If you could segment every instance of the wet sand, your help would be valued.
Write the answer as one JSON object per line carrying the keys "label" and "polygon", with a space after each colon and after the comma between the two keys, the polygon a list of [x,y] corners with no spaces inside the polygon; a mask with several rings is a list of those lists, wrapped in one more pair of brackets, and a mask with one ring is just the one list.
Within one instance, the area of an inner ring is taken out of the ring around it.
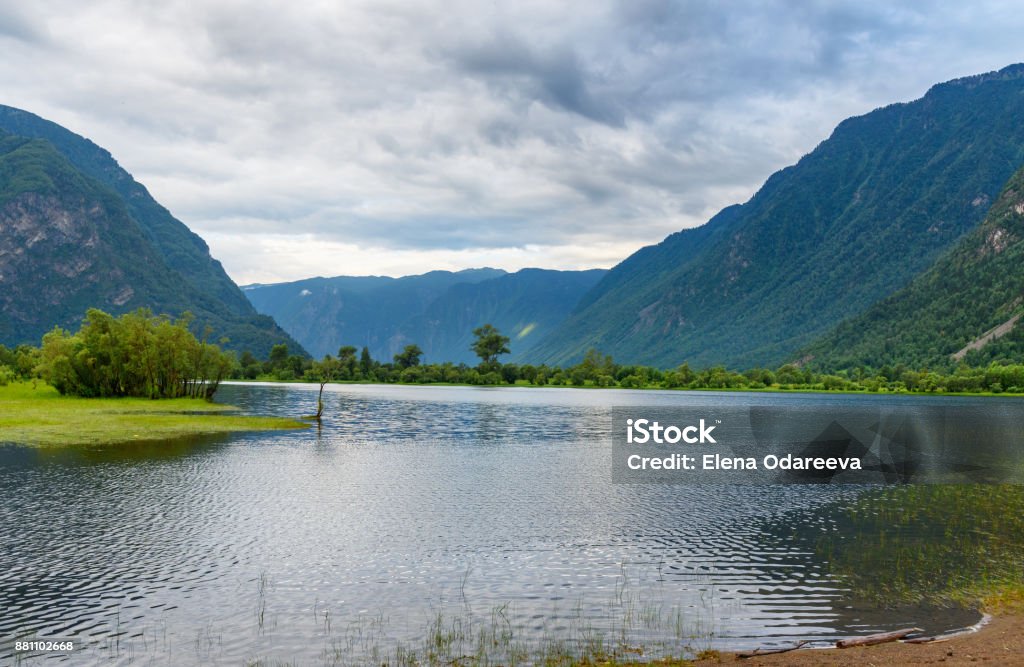
{"label": "wet sand", "polygon": [[[974,665],[981,663],[992,665],[1024,665],[1024,613],[996,617],[976,631],[952,637],[947,640],[925,644],[910,644],[895,642],[868,647],[841,649],[815,649],[799,650],[781,654],[762,656],[742,660],[731,654],[723,654],[720,662],[739,662],[754,665],[793,665],[798,666],[821,665],[826,666],[871,665]],[[705,660],[696,663],[702,665],[715,664],[719,661]]]}

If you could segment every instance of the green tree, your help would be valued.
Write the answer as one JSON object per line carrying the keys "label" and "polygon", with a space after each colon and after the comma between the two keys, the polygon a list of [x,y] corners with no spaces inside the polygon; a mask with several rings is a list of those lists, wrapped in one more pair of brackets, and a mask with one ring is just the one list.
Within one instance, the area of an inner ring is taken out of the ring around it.
{"label": "green tree", "polygon": [[288,360],[289,354],[287,344],[282,343],[273,346],[270,352],[268,361],[272,370],[276,370],[285,366]]}
{"label": "green tree", "polygon": [[577,367],[581,372],[583,377],[587,380],[595,381],[600,375],[614,375],[615,371],[615,365],[611,355],[604,355],[594,348],[590,348],[586,353],[583,359]]}
{"label": "green tree", "polygon": [[340,367],[340,375],[341,379],[355,379],[358,362],[356,355],[357,349],[353,346],[342,346],[338,352],[338,360]]}
{"label": "green tree", "polygon": [[335,358],[330,355],[326,355],[323,360],[314,362],[311,370],[313,375],[319,384],[319,389],[317,403],[317,410],[315,414],[315,419],[320,423],[324,408],[322,399],[323,391],[326,384],[337,380],[342,370],[342,364],[340,360]]}
{"label": "green tree", "polygon": [[419,365],[421,357],[423,353],[422,349],[416,344],[406,345],[402,352],[394,355],[394,363],[400,369],[406,369]]}
{"label": "green tree", "polygon": [[364,346],[361,351],[359,366],[364,378],[369,379],[374,368],[374,361],[371,356],[368,347]]}
{"label": "green tree", "polygon": [[498,365],[497,358],[501,355],[510,353],[509,345],[510,341],[509,337],[502,335],[499,330],[489,323],[474,329],[473,334],[476,338],[470,349],[481,359],[481,366],[485,368],[493,368]]}

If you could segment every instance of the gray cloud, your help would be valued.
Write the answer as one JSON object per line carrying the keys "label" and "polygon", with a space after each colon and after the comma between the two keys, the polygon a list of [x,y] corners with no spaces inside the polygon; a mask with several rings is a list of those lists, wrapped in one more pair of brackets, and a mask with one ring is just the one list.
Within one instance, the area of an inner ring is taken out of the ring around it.
{"label": "gray cloud", "polygon": [[468,0],[315,4],[254,1],[130,3],[126,1],[19,3],[0,1],[2,101],[53,119],[105,146],[173,212],[206,238],[232,275],[245,283],[320,274],[406,272],[487,264],[571,266],[606,265],[681,228],[701,223],[726,205],[747,199],[768,175],[810,151],[842,119],[888,103],[919,97],[931,83],[998,68],[1020,59],[1019,40],[1024,18],[1007,3],[786,2],[732,3],[654,0],[564,4],[530,1],[483,3]]}
{"label": "gray cloud", "polygon": [[30,45],[46,41],[45,27],[26,13],[21,5],[0,6],[0,39],[12,39]]}
{"label": "gray cloud", "polygon": [[504,29],[500,29],[486,40],[454,50],[449,54],[457,68],[479,78],[501,95],[517,98],[520,108],[523,102],[538,101],[554,109],[577,114],[587,119],[621,128],[625,119],[613,99],[597,99],[590,88],[595,75],[585,72],[576,52],[566,43],[542,53],[533,49],[520,38]]}

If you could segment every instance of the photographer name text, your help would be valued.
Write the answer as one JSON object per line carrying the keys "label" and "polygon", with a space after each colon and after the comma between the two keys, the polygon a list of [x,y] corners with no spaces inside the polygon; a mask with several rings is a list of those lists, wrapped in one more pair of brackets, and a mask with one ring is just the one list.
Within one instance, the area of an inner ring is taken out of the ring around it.
{"label": "photographer name text", "polygon": [[[728,456],[717,453],[702,453],[698,454],[676,453],[666,455],[650,456],[635,453],[627,455],[626,464],[630,470],[714,470],[718,471],[739,470],[862,470],[862,460],[857,457],[819,457],[797,456],[790,454],[767,454],[760,458],[749,456]],[[713,434],[716,427],[722,423],[718,420],[713,424],[703,418],[697,423],[684,426],[663,425],[657,421],[645,419],[626,419],[626,441],[628,445],[678,445],[718,444]]]}

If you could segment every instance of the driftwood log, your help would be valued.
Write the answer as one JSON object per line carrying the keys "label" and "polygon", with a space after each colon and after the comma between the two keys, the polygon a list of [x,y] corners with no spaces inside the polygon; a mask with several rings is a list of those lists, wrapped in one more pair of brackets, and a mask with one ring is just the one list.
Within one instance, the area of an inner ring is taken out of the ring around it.
{"label": "driftwood log", "polygon": [[767,655],[783,653],[799,649],[808,643],[808,640],[803,640],[790,647],[767,649],[756,649],[752,652],[748,653],[737,653],[736,657],[740,659],[744,659]]}
{"label": "driftwood log", "polygon": [[836,647],[841,649],[855,647],[868,646],[900,640],[911,634],[923,632],[921,628],[908,628],[899,630],[860,637],[840,640],[836,642]]}
{"label": "driftwood log", "polygon": [[939,643],[949,641],[949,637],[933,636],[926,637],[920,637],[909,639],[904,639],[903,642],[907,644]]}

